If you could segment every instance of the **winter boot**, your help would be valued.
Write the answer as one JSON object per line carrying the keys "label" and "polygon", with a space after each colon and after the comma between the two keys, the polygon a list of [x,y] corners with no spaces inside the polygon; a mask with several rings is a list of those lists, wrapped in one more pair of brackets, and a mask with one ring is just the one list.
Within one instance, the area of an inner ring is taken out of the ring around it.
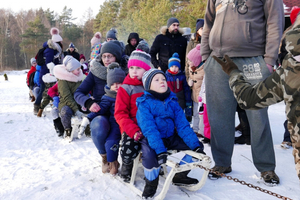
{"label": "winter boot", "polygon": [[211,169],[213,172],[209,172],[208,177],[209,179],[214,180],[222,177],[222,176],[215,173],[214,172],[218,172],[220,174],[225,173],[223,174],[230,173],[232,170],[231,166],[227,167],[221,166],[215,166]]}
{"label": "winter boot", "polygon": [[64,133],[64,128],[61,122],[61,118],[59,117],[54,120],[53,121],[55,129],[59,137],[62,137]]}
{"label": "winter boot", "polygon": [[123,181],[128,183],[130,182],[133,165],[133,162],[132,162],[129,164],[127,164],[123,162],[122,165],[120,173],[120,175],[123,180]]}
{"label": "winter boot", "polygon": [[40,107],[40,104],[34,104],[34,110],[33,108],[34,115],[37,115]]}
{"label": "winter boot", "polygon": [[172,181],[174,185],[180,186],[184,186],[193,184],[197,184],[199,181],[197,179],[191,178],[187,176],[190,171],[189,169],[188,171],[180,172],[176,174],[174,175],[176,176],[174,176]]}
{"label": "winter boot", "polygon": [[109,170],[111,175],[116,175],[118,173],[118,169],[120,165],[118,161],[116,160],[112,162],[109,162]]}
{"label": "winter boot", "polygon": [[39,109],[38,114],[37,112],[37,117],[41,117],[43,112],[43,109]]}
{"label": "winter boot", "polygon": [[65,131],[65,137],[70,137],[72,132],[72,128],[66,128]]}
{"label": "winter boot", "polygon": [[261,172],[261,177],[265,183],[265,184],[269,186],[273,186],[278,185],[280,181],[279,178],[274,171],[264,171],[266,172]]}
{"label": "winter boot", "polygon": [[110,171],[110,167],[108,162],[107,161],[107,155],[105,154],[100,154],[102,158],[102,172],[105,173],[109,173]]}
{"label": "winter boot", "polygon": [[85,133],[86,137],[91,137],[90,125],[88,124],[85,129]]}
{"label": "winter boot", "polygon": [[152,181],[149,181],[146,177],[145,180],[146,184],[143,191],[142,196],[143,199],[147,199],[153,197],[155,195],[159,181],[159,175],[157,178]]}

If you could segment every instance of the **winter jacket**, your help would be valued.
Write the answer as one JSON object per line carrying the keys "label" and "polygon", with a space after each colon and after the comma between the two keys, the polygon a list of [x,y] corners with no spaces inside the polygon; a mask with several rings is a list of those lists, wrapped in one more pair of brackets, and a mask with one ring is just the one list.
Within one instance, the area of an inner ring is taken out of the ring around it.
{"label": "winter jacket", "polygon": [[47,94],[52,98],[56,96],[59,96],[58,87],[58,83],[55,84],[55,85],[49,88]]}
{"label": "winter jacket", "polygon": [[[127,42],[129,43],[125,46],[125,54],[129,56],[131,55],[132,51],[136,50],[136,48],[138,44],[140,39],[138,34],[133,32],[129,34]],[[133,39],[134,37],[137,41],[137,44],[134,46],[133,47],[130,43],[130,40]]]}
{"label": "winter jacket", "polygon": [[45,64],[46,65],[42,65],[41,68],[39,76],[39,82],[41,83],[43,75],[49,73],[49,69],[47,68],[47,64],[51,62],[52,62],[56,65],[61,63],[62,61],[62,50],[60,46],[56,43],[54,43],[50,38],[48,41],[43,44],[43,47],[47,48],[44,50]]}
{"label": "winter jacket", "polygon": [[80,85],[82,81],[83,75],[82,71],[81,70],[79,76],[74,75],[72,72],[67,71],[65,66],[63,65],[56,65],[53,70],[54,75],[59,79],[58,84],[58,89],[60,98],[59,109],[60,110],[65,106],[69,106],[72,110],[74,113],[79,110],[79,108],[74,98],[74,94],[76,90]]}
{"label": "winter jacket", "polygon": [[73,57],[79,61],[80,61],[80,56],[78,52],[78,49],[77,48],[73,48],[75,49],[71,52],[69,49],[69,48],[64,52],[64,56],[69,55]]}
{"label": "winter jacket", "polygon": [[41,67],[42,66],[36,65],[36,72],[34,78],[34,84],[39,87],[40,85],[40,78],[39,80]]}
{"label": "winter jacket", "polygon": [[201,88],[202,82],[203,84],[204,72],[204,66],[200,64],[203,64],[201,63],[199,64],[202,66],[194,67],[190,67],[187,69],[189,78],[188,82],[192,81],[193,84],[189,86],[193,87],[192,88],[192,100],[195,102],[199,102],[198,100],[198,96]]}
{"label": "winter jacket", "polygon": [[91,48],[90,60],[91,60],[95,59],[98,54],[100,53],[101,47],[102,46],[100,42],[99,44],[96,44],[93,46]]}
{"label": "winter jacket", "polygon": [[[193,49],[198,45],[196,44],[200,44],[201,40],[201,38],[197,40],[196,41],[195,35],[197,34],[192,34],[191,38],[187,46],[186,53],[186,55]],[[184,60],[186,60],[185,65],[185,71],[186,79],[188,82],[189,76],[189,72],[188,68],[189,66],[187,62],[187,58]]]}
{"label": "winter jacket", "polygon": [[91,70],[90,72],[79,87],[77,89],[74,95],[76,102],[82,106],[86,107],[85,103],[89,98],[88,94],[91,92],[95,102],[100,102],[102,97],[105,93],[104,88],[106,84],[106,76],[101,74],[103,71],[97,69],[99,69],[106,70],[104,66],[99,62],[98,63],[95,59],[91,61]]}
{"label": "winter jacket", "polygon": [[300,58],[299,60],[300,50],[299,38],[300,32],[300,17],[297,17],[298,22],[293,29],[287,32],[285,37],[286,43],[286,48],[288,52],[283,61],[282,66],[278,68],[266,79],[254,85],[251,85],[245,81],[243,74],[240,70],[236,69],[231,72],[229,82],[230,87],[233,91],[239,105],[243,109],[258,109],[266,107],[281,101],[284,101],[286,105],[285,111],[288,122],[288,129],[291,135],[294,150],[293,151],[294,159],[296,164],[296,168],[299,179],[300,177],[300,135],[299,126],[300,122],[299,111],[300,97],[299,93],[300,87]]}
{"label": "winter jacket", "polygon": [[184,72],[179,71],[177,74],[172,74],[172,72],[168,70],[167,70],[165,74],[166,75],[166,79],[168,86],[169,87],[171,91],[175,93],[178,99],[178,102],[181,108],[183,109],[186,107],[186,103],[192,105],[191,92],[190,87],[188,86]]}
{"label": "winter jacket", "polygon": [[148,140],[150,147],[158,154],[168,151],[164,145],[162,138],[167,138],[171,137],[174,133],[175,129],[177,130],[178,134],[183,140],[186,144],[192,150],[196,148],[201,146],[203,149],[203,145],[199,141],[196,135],[191,127],[189,123],[186,119],[183,111],[178,104],[176,95],[172,91],[170,94],[163,102],[155,98],[148,92],[144,90],[144,95],[137,99],[137,105],[138,109],[137,114],[137,118],[138,124],[141,129],[143,134]]}
{"label": "winter jacket", "polygon": [[230,57],[254,57],[263,55],[266,63],[273,66],[275,64],[277,57],[279,44],[283,30],[284,24],[284,13],[282,0],[256,0],[246,1],[245,5],[249,8],[245,14],[240,14],[237,10],[237,5],[234,9],[234,3],[226,3],[221,0],[208,0],[205,17],[204,21],[205,21],[201,42],[201,54],[204,60],[213,55],[218,57],[222,57],[226,54]]}
{"label": "winter jacket", "polygon": [[136,99],[142,95],[144,91],[144,88],[142,84],[142,81],[137,79],[132,79],[128,74],[123,82],[123,84],[118,90],[118,91],[116,99],[115,112],[115,116],[116,120],[120,127],[122,133],[125,132],[129,137],[133,138],[135,133],[139,131],[140,131],[140,129],[137,124],[136,116],[137,108],[136,103]]}
{"label": "winter jacket", "polygon": [[28,87],[29,87],[29,83],[30,75],[36,71],[36,67],[32,66],[31,67],[27,74],[26,82]]}
{"label": "winter jacket", "polygon": [[[168,68],[168,62],[169,58],[171,58],[174,53],[177,52],[181,61],[181,71],[185,71],[185,58],[186,52],[187,42],[186,38],[181,35],[185,32],[180,28],[178,33],[174,35],[168,32],[167,26],[163,26],[161,29],[161,34],[157,35],[150,49],[151,61],[155,68],[156,68],[160,67],[162,71],[166,72]],[[158,55],[158,60],[157,57],[157,53]]]}

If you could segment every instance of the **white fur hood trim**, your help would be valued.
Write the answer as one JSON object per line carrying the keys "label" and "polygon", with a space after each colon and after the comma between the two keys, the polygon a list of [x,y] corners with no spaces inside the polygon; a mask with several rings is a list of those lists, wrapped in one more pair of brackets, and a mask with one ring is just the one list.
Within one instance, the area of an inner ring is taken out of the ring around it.
{"label": "white fur hood trim", "polygon": [[[162,26],[160,30],[161,34],[166,35],[167,29],[168,29],[167,26]],[[181,28],[178,29],[178,30],[181,35],[184,33],[184,30]]]}
{"label": "white fur hood trim", "polygon": [[53,70],[53,72],[56,78],[60,80],[64,80],[72,82],[77,82],[82,81],[83,77],[83,74],[81,70],[80,69],[80,73],[79,76],[74,75],[72,72],[67,71],[66,67],[63,65],[56,65]]}

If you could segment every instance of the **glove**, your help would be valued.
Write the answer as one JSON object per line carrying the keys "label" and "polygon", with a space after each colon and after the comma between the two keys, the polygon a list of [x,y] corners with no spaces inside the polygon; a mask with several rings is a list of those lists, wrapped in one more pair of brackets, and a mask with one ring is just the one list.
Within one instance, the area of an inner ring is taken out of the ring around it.
{"label": "glove", "polygon": [[139,131],[135,133],[134,136],[134,140],[137,141],[138,141],[144,137],[141,131]]}
{"label": "glove", "polygon": [[57,109],[60,101],[60,100],[58,96],[54,96],[53,99],[53,104]]}
{"label": "glove", "polygon": [[238,69],[238,68],[234,62],[230,59],[228,55],[225,55],[222,61],[221,59],[220,59],[215,56],[211,56],[222,66],[223,71],[227,74],[230,75],[230,72],[231,74],[232,70],[237,69]]}
{"label": "glove", "polygon": [[77,110],[75,114],[78,118],[78,119],[82,119],[84,116],[84,114],[78,110]]}
{"label": "glove", "polygon": [[161,165],[166,163],[168,154],[167,152],[162,152],[164,153],[161,153],[157,155],[158,159],[158,164]]}
{"label": "glove", "polygon": [[199,147],[198,147],[193,150],[193,151],[197,153],[200,153],[206,155],[206,154],[203,150],[203,148]]}
{"label": "glove", "polygon": [[187,116],[192,116],[192,104],[190,103],[186,103],[185,114]]}

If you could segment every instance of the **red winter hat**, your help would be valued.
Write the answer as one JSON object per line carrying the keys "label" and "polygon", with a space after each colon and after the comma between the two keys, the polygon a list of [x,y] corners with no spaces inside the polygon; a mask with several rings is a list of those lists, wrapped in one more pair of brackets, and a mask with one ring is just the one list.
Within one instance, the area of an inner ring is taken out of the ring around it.
{"label": "red winter hat", "polygon": [[297,6],[293,6],[290,14],[290,18],[292,25],[294,23],[300,10],[300,8]]}
{"label": "red winter hat", "polygon": [[85,56],[82,54],[80,54],[80,59],[79,60],[83,59],[86,60]]}
{"label": "red winter hat", "polygon": [[202,57],[200,53],[200,44],[199,44],[194,48],[187,54],[187,58],[191,61],[192,61],[195,66],[195,67],[199,66],[202,61]]}

